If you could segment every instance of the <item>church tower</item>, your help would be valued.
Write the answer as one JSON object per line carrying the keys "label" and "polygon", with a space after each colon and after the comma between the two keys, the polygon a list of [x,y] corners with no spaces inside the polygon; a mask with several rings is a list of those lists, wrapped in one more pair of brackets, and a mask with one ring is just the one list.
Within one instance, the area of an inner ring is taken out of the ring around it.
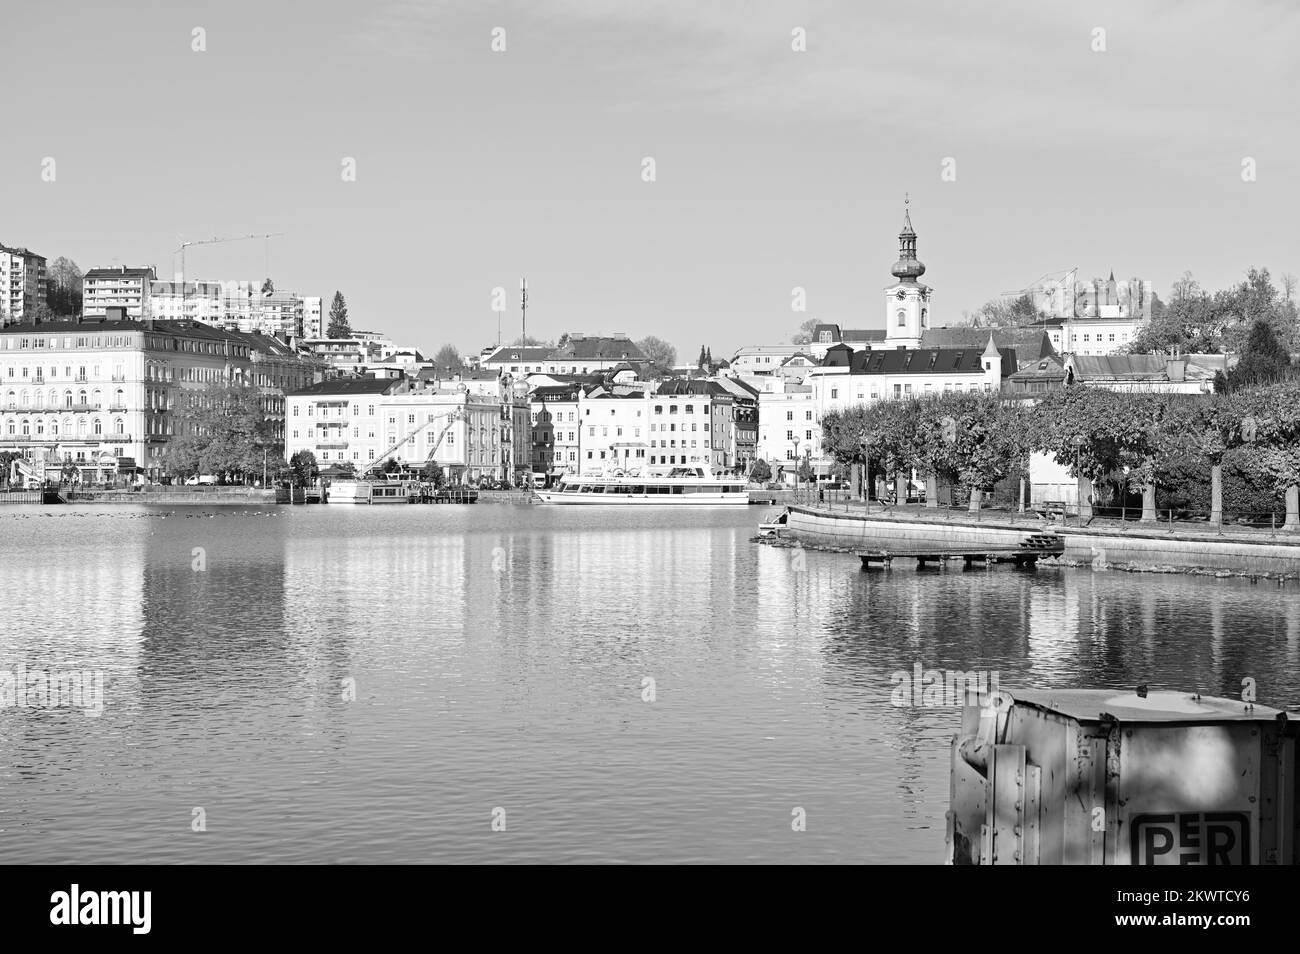
{"label": "church tower", "polygon": [[905,198],[905,216],[903,228],[899,236],[900,250],[898,260],[890,271],[897,281],[885,289],[886,338],[884,346],[888,348],[919,348],[923,330],[930,328],[930,309],[931,289],[917,280],[925,273],[925,267],[916,256],[917,236],[912,226],[907,208],[909,200]]}

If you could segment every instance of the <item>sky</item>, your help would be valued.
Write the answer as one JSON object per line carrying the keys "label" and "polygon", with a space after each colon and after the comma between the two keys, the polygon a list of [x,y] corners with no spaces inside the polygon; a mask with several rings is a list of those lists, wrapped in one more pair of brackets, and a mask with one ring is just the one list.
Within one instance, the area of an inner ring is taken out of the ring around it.
{"label": "sky", "polygon": [[[1250,266],[1300,273],[1300,134],[1294,90],[1300,86],[1300,6],[1284,2],[1018,2],[870,4],[848,0],[607,0],[290,2],[78,2],[9,5],[0,30],[0,76],[10,104],[0,141],[0,241],[89,267],[154,264],[161,278],[178,272],[180,242],[270,232],[281,237],[191,247],[185,257],[188,278],[274,280],[278,288],[327,298],[342,290],[354,325],[432,352],[446,342],[469,354],[519,334],[518,278],[528,276],[528,334],[553,339],[566,332],[664,337],[689,361],[703,344],[722,357],[744,345],[785,342],[807,317],[855,328],[880,328],[906,193],[938,325],[1055,270],[1148,279],[1161,296],[1186,269],[1211,290],[1239,281]],[[506,288],[507,311],[493,312],[494,288]],[[794,311],[793,288],[805,289],[807,311]],[[355,160],[355,181],[344,181],[344,160]]]}

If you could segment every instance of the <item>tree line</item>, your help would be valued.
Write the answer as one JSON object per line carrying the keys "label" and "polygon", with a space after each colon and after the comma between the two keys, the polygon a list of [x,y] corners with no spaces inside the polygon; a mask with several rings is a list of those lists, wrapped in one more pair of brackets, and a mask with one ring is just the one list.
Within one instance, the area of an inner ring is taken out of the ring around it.
{"label": "tree line", "polygon": [[1225,394],[1189,395],[1114,391],[1077,385],[1050,393],[1036,403],[1009,401],[996,395],[950,394],[906,400],[878,402],[829,413],[823,420],[823,447],[842,465],[870,463],[871,472],[893,478],[916,470],[949,483],[974,504],[1000,481],[1026,472],[1029,455],[1036,451],[1050,454],[1075,477],[1089,480],[1095,504],[1106,505],[1140,493],[1147,509],[1160,505],[1222,513],[1226,490],[1229,510],[1270,509],[1300,482],[1300,381],[1289,380],[1242,387]]}

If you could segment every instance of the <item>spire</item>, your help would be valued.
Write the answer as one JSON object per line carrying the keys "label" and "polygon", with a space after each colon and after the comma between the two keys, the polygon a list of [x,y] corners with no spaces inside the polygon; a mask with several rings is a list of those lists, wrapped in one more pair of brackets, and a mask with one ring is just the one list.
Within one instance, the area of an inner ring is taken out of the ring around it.
{"label": "spire", "polygon": [[910,212],[907,208],[911,197],[905,194],[905,215],[903,229],[899,235],[900,249],[899,260],[890,271],[899,280],[913,282],[925,273],[925,266],[916,258],[916,248],[917,236],[910,220]]}
{"label": "spire", "polygon": [[1000,357],[1000,352],[995,343],[993,334],[991,332],[990,334],[987,345],[981,357],[992,358],[996,358]]}

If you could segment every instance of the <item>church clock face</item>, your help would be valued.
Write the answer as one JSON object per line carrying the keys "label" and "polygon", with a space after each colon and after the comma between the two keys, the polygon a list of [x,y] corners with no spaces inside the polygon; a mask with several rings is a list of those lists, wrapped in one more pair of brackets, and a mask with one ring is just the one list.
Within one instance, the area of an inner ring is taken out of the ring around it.
{"label": "church clock face", "polygon": [[905,299],[905,293],[903,290],[899,290],[896,294],[897,300],[901,301]]}

